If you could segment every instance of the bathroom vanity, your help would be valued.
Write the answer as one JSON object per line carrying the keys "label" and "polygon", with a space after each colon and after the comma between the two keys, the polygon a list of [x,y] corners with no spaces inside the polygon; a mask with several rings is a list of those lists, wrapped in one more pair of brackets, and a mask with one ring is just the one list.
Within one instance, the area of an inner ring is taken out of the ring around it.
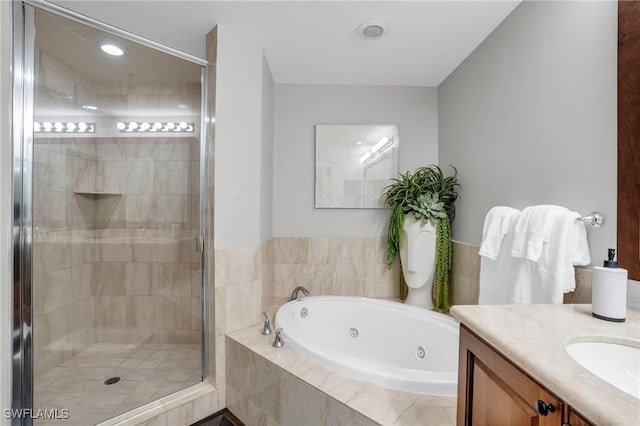
{"label": "bathroom vanity", "polygon": [[[452,306],[451,313],[461,321],[459,356],[459,369],[457,415],[457,425],[487,425],[494,424],[525,425],[601,425],[640,424],[640,400],[597,376],[579,364],[566,350],[567,345],[578,342],[608,342],[636,347],[640,346],[640,316],[638,312],[628,311],[626,323],[612,323],[592,318],[590,305],[497,305]],[[612,360],[612,365],[620,368],[618,360]]]}

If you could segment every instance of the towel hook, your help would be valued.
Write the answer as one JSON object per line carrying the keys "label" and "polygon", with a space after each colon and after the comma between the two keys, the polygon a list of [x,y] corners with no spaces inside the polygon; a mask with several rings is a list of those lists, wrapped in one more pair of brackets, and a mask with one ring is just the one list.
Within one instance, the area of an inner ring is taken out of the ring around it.
{"label": "towel hook", "polygon": [[577,218],[577,220],[581,221],[592,226],[592,227],[597,228],[603,225],[605,221],[604,217],[601,212],[596,211],[592,211],[589,215]]}

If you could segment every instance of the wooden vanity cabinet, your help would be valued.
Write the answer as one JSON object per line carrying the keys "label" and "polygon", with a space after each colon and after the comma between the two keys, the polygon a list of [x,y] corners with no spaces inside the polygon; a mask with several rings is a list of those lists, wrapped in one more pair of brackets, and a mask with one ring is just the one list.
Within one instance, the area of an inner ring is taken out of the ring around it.
{"label": "wooden vanity cabinet", "polygon": [[591,426],[591,424],[585,419],[573,410],[574,409],[569,408],[568,411],[568,421],[562,426]]}
{"label": "wooden vanity cabinet", "polygon": [[[462,324],[460,330],[457,422],[457,426],[512,426],[527,425],[545,426],[549,425],[560,426],[569,421],[570,411],[564,402],[553,395],[501,355]],[[583,426],[589,423],[572,420],[571,426]]]}

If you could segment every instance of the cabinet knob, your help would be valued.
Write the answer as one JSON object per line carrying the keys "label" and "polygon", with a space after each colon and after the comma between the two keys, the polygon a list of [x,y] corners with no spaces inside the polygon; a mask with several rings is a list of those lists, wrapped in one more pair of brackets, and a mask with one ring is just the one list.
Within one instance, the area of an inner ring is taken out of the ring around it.
{"label": "cabinet knob", "polygon": [[545,402],[541,400],[537,400],[536,403],[536,408],[539,414],[543,416],[549,415],[547,414],[551,412],[551,413],[555,412],[555,407],[550,403],[545,403]]}

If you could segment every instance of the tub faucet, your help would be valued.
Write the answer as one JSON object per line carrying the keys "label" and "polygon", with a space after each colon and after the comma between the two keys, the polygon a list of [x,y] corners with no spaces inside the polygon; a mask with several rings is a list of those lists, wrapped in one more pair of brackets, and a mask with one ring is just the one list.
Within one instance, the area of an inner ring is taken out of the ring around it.
{"label": "tub faucet", "polygon": [[301,292],[302,292],[305,297],[310,295],[310,291],[304,287],[302,286],[297,286],[293,291],[289,300],[290,301],[296,300],[298,297],[298,293]]}
{"label": "tub faucet", "polygon": [[270,335],[272,332],[269,319],[265,311],[264,313],[263,311],[264,321],[262,333],[264,335]]}
{"label": "tub faucet", "polygon": [[275,339],[273,345],[273,347],[278,348],[280,348],[284,346],[284,342],[281,336],[282,328],[280,328],[276,330],[276,334]]}

